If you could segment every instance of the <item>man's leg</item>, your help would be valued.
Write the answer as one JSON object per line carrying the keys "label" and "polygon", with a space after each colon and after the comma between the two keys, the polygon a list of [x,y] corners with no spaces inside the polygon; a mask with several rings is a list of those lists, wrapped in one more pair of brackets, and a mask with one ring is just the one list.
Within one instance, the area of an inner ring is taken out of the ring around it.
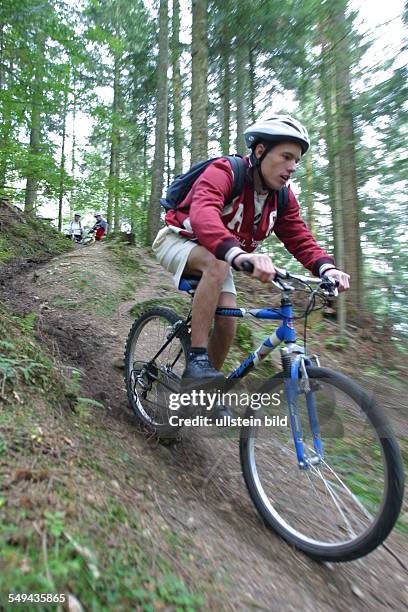
{"label": "man's leg", "polygon": [[[211,326],[224,282],[228,274],[229,268],[227,263],[216,259],[208,250],[201,246],[195,246],[190,253],[185,268],[185,274],[201,276],[200,282],[195,293],[192,310],[192,319],[191,350],[186,368],[183,375],[183,380],[210,380],[214,381],[224,379],[223,374],[216,369],[208,356],[209,335]],[[220,368],[228,349],[221,345],[215,328],[215,339],[212,343],[213,353],[217,364]],[[225,325],[219,322],[216,327],[220,330],[224,330]],[[220,350],[221,360],[218,354]]]}
{"label": "man's leg", "polygon": [[[214,323],[214,327],[209,341],[208,350],[209,357],[211,362],[216,369],[221,369],[229,350],[235,335],[236,327],[236,319],[232,317],[215,316]],[[222,292],[218,304],[219,307],[230,308],[236,308],[236,296],[232,293]]]}
{"label": "man's leg", "polygon": [[219,302],[222,287],[228,272],[229,266],[226,262],[218,260],[208,250],[201,246],[197,246],[191,252],[188,258],[185,270],[187,274],[202,276],[194,296],[192,312],[192,334],[191,343],[192,347],[208,348],[210,330],[216,308]]}

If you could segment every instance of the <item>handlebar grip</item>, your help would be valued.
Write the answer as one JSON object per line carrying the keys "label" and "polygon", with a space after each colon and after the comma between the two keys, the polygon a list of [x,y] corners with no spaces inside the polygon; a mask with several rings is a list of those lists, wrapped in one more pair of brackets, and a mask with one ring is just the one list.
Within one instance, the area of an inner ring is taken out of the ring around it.
{"label": "handlebar grip", "polygon": [[[248,273],[252,273],[254,269],[254,265],[248,260],[244,260],[240,265],[240,270]],[[275,275],[274,280],[276,280],[280,278],[283,279],[287,278],[287,271],[276,268],[275,269]]]}
{"label": "handlebar grip", "polygon": [[322,281],[328,285],[333,287],[338,288],[340,284],[338,280],[332,280],[330,277],[323,274],[322,279]]}
{"label": "handlebar grip", "polygon": [[254,269],[254,267],[252,263],[248,260],[244,260],[240,265],[240,269],[245,272],[252,273]]}

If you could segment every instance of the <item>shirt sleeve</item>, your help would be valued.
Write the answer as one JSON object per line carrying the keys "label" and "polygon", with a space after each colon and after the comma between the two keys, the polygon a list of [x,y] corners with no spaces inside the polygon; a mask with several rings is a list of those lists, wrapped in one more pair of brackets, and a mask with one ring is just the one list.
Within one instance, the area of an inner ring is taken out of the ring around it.
{"label": "shirt sleeve", "polygon": [[236,256],[239,252],[244,252],[241,248],[239,242],[225,226],[221,218],[225,203],[232,194],[233,184],[233,174],[231,166],[227,159],[219,159],[210,164],[195,183],[191,191],[192,197],[190,208],[190,221],[192,229],[199,243],[206,248],[219,259],[229,261],[231,255]]}
{"label": "shirt sleeve", "polygon": [[318,245],[312,234],[306,224],[300,216],[299,204],[290,188],[287,208],[283,215],[278,218],[274,227],[274,231],[279,240],[283,243],[285,247],[301,264],[315,275],[319,276],[320,267],[324,264],[332,264],[333,268],[335,264],[334,258]]}

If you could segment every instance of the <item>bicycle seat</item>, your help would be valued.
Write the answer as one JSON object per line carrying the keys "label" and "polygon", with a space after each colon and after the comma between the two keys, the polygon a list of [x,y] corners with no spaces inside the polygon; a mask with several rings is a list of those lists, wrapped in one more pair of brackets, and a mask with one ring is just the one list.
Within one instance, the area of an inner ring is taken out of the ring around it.
{"label": "bicycle seat", "polygon": [[197,288],[198,284],[201,279],[200,277],[185,275],[180,278],[178,289],[182,291],[193,291]]}

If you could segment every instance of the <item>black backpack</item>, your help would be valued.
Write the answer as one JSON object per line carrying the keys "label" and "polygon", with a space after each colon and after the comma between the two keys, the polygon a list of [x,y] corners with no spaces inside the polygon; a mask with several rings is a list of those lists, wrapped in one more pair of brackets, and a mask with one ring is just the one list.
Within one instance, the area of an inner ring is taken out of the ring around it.
{"label": "black backpack", "polygon": [[[176,176],[174,180],[169,186],[166,193],[166,197],[160,199],[160,204],[164,207],[166,211],[176,209],[185,198],[192,187],[194,183],[208,166],[217,159],[222,159],[219,157],[215,157],[194,164],[188,172]],[[234,178],[233,188],[230,200],[226,204],[230,202],[242,192],[244,185],[244,181],[246,169],[246,165],[240,155],[223,156],[230,162]],[[288,201],[288,187],[283,187],[278,192],[277,217],[281,216],[285,211]]]}

